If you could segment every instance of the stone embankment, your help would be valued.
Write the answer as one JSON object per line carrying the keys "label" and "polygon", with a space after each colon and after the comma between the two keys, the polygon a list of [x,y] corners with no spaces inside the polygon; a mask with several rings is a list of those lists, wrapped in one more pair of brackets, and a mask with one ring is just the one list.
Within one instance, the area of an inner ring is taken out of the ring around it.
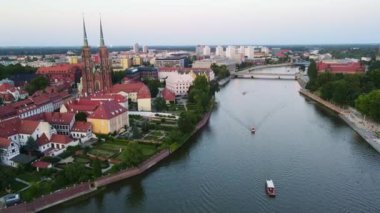
{"label": "stone embankment", "polygon": [[380,132],[380,125],[377,123],[364,118],[360,113],[353,109],[344,109],[337,106],[327,101],[312,93],[305,89],[300,89],[299,93],[337,113],[342,120],[343,120],[353,129],[369,144],[380,153],[380,139],[377,135],[377,132]]}

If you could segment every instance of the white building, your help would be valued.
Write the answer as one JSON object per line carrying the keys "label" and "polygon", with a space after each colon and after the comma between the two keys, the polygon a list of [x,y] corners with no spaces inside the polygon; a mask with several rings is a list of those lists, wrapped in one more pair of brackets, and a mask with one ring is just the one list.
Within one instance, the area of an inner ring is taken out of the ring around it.
{"label": "white building", "polygon": [[234,46],[228,46],[226,49],[226,57],[231,59],[235,59],[236,57],[236,47]]}
{"label": "white building", "polygon": [[215,77],[214,73],[211,69],[207,68],[188,68],[166,67],[162,67],[159,71],[159,78],[161,79],[165,79],[166,84],[166,88],[173,92],[177,96],[183,96],[187,95],[189,88],[196,77],[196,76],[201,75],[205,76],[209,81],[214,80]]}
{"label": "white building", "polygon": [[148,53],[148,46],[144,45],[146,46],[143,46],[143,51],[144,53]]}
{"label": "white building", "polygon": [[217,56],[224,57],[225,56],[223,47],[221,46],[217,46],[216,48],[215,55]]}
{"label": "white building", "polygon": [[203,55],[208,56],[210,56],[211,52],[211,48],[209,46],[205,46],[203,49]]}
{"label": "white building", "polygon": [[250,46],[249,46],[245,48],[245,56],[249,59],[253,59],[255,54],[254,53],[254,47]]}
{"label": "white building", "polygon": [[216,65],[221,66],[223,65],[227,67],[227,69],[231,72],[235,72],[236,70],[236,64],[235,60],[233,60],[225,58],[213,58],[209,59],[206,59],[194,61],[192,65],[193,68],[211,68],[211,65],[215,63]]}
{"label": "white building", "polygon": [[0,138],[0,162],[6,165],[16,167],[17,165],[17,163],[13,162],[11,159],[18,155],[19,155],[19,148],[18,144],[7,138]]}
{"label": "white building", "polygon": [[245,53],[245,47],[244,46],[240,46],[238,50],[238,53],[244,55]]}
{"label": "white building", "polygon": [[133,47],[133,51],[136,53],[138,53],[140,48],[138,43],[135,43]]}

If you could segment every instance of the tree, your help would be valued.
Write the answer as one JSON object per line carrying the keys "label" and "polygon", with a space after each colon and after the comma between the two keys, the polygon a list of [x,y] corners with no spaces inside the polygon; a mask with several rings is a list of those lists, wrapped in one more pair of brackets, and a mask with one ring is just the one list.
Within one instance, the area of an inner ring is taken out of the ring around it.
{"label": "tree", "polygon": [[317,78],[318,74],[316,63],[314,60],[310,60],[310,64],[308,68],[308,75],[311,81],[313,81]]}
{"label": "tree", "polygon": [[130,142],[127,146],[127,147],[122,157],[123,161],[123,163],[125,163],[127,167],[131,167],[136,166],[144,159],[144,156],[142,151],[138,143],[134,142]]}
{"label": "tree", "polygon": [[178,120],[178,126],[181,132],[185,133],[189,133],[193,131],[197,120],[195,115],[194,112],[190,112],[189,111],[185,112],[182,112]]}
{"label": "tree", "polygon": [[49,87],[49,81],[46,77],[42,76],[39,76],[31,80],[31,82],[27,84],[27,86],[25,88],[26,92],[27,90],[30,96],[31,95],[35,93],[36,91],[45,89],[48,85]]}
{"label": "tree", "polygon": [[144,79],[144,81],[143,81],[148,87],[150,91],[151,95],[151,97],[156,97],[159,91],[159,89],[158,89],[161,85],[160,81],[155,79],[153,79],[147,78],[149,79]]}
{"label": "tree", "polygon": [[25,146],[24,145],[24,149],[29,153],[30,156],[32,152],[38,150],[38,145],[36,141],[36,139],[35,141],[32,137],[28,137],[28,139]]}
{"label": "tree", "polygon": [[87,121],[87,114],[83,112],[78,112],[75,116],[75,120],[78,121],[88,122]]}
{"label": "tree", "polygon": [[372,91],[368,94],[359,96],[357,100],[355,101],[355,105],[358,110],[365,115],[366,115],[377,121],[380,121],[380,89]]}
{"label": "tree", "polygon": [[213,96],[215,95],[215,93],[220,91],[219,83],[215,80],[211,80],[213,81],[210,81],[210,95]]}
{"label": "tree", "polygon": [[101,164],[100,160],[99,159],[95,159],[93,162],[93,166],[92,164],[93,170],[93,176],[96,178],[101,176],[102,175]]}
{"label": "tree", "polygon": [[115,72],[116,71],[112,72],[112,83],[115,84],[117,83],[121,83],[122,79],[125,77],[126,73],[125,71],[119,71]]}
{"label": "tree", "polygon": [[162,97],[158,97],[154,100],[153,104],[156,110],[159,111],[163,111],[167,110],[168,107],[167,106],[165,101]]}

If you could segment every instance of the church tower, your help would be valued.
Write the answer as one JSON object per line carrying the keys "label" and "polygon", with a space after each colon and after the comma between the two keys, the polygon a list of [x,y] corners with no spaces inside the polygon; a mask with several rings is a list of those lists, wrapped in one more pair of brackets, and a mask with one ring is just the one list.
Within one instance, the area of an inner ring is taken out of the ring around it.
{"label": "church tower", "polygon": [[83,19],[83,21],[84,44],[82,50],[82,61],[83,65],[82,74],[82,89],[81,94],[84,96],[90,95],[96,92],[107,92],[112,86],[112,75],[111,64],[107,47],[105,45],[101,19],[100,22],[100,36],[99,59],[99,63],[94,63],[91,56],[91,50],[88,44],[85,23]]}
{"label": "church tower", "polygon": [[82,81],[81,79],[82,85],[82,95],[86,96],[93,93],[94,91],[94,83],[93,85],[94,80],[93,71],[93,63],[91,59],[91,50],[88,44],[88,42],[85,24],[84,17],[83,20],[83,29],[84,43],[82,49],[82,61],[83,65],[82,72]]}
{"label": "church tower", "polygon": [[100,45],[99,49],[100,65],[100,70],[102,81],[102,90],[107,91],[112,87],[112,77],[111,64],[107,47],[105,45],[103,33],[103,31],[101,19],[100,20]]}

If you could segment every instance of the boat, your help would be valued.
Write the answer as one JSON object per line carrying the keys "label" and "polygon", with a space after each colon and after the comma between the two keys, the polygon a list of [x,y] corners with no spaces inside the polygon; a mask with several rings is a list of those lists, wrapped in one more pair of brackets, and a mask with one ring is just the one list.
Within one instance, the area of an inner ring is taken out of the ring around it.
{"label": "boat", "polygon": [[243,93],[242,91],[242,95],[245,95],[246,94],[245,90]]}
{"label": "boat", "polygon": [[255,134],[256,130],[253,126],[251,129],[251,133],[254,134]]}
{"label": "boat", "polygon": [[275,197],[276,195],[275,188],[274,184],[272,180],[266,180],[266,193],[267,193],[269,197]]}

